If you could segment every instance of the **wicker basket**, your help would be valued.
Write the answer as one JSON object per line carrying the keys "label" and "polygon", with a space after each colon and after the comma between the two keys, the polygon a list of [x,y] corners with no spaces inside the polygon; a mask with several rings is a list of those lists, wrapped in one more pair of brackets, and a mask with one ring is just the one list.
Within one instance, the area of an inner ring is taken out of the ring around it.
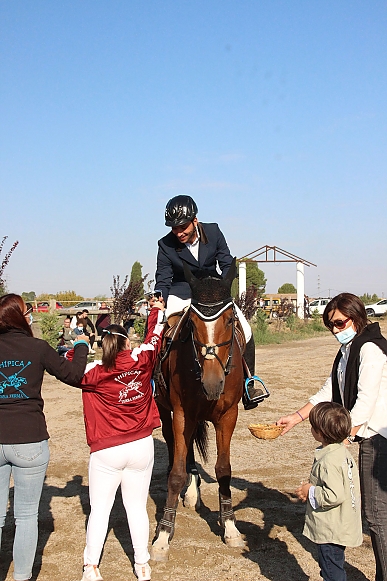
{"label": "wicker basket", "polygon": [[252,434],[257,438],[262,439],[274,439],[278,437],[281,433],[284,427],[284,426],[274,424],[270,425],[264,424],[249,424],[248,428]]}

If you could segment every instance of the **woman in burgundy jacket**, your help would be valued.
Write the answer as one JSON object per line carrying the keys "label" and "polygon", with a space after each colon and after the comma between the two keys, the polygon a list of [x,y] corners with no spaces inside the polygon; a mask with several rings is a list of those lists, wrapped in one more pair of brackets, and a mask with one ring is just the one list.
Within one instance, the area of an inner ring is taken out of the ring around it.
{"label": "woman in burgundy jacket", "polygon": [[149,521],[146,506],[154,460],[153,429],[160,426],[159,414],[152,395],[151,381],[153,370],[160,347],[163,328],[163,302],[157,302],[151,310],[148,321],[148,332],[143,344],[132,350],[125,329],[118,325],[111,325],[104,330],[102,341],[102,361],[88,365],[80,386],[83,392],[84,417],[87,441],[91,451],[89,467],[89,490],[91,509],[87,530],[82,581],[102,581],[98,566],[107,531],[109,518],[118,486],[121,485],[122,498],[126,511],[134,552],[134,571],[139,580],[146,581],[152,578],[148,560]]}

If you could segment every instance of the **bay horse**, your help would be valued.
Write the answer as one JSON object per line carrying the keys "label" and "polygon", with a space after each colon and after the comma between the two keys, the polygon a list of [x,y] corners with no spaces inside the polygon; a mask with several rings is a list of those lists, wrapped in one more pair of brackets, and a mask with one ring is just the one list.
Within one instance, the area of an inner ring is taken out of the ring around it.
{"label": "bay horse", "polygon": [[[164,382],[159,383],[159,392],[156,398],[161,416],[163,435],[167,443],[170,467],[167,498],[163,516],[158,524],[151,552],[152,561],[168,561],[170,543],[174,533],[176,511],[181,490],[189,483],[195,487],[200,481],[194,467],[193,440],[206,461],[207,441],[207,420],[213,423],[216,434],[217,456],[215,471],[219,487],[220,524],[223,529],[224,542],[230,547],[244,547],[244,542],[236,526],[232,503],[230,485],[231,476],[230,445],[238,414],[238,403],[242,396],[244,377],[243,353],[245,346],[244,336],[238,321],[231,295],[231,284],[236,275],[236,258],[233,262],[225,278],[210,276],[199,278],[195,277],[184,262],[185,277],[191,288],[192,294],[192,303],[181,319],[171,343],[168,356],[163,361],[161,367]],[[198,508],[199,500],[194,491],[193,500],[186,497],[185,507]],[[190,474],[187,479],[187,463]]]}

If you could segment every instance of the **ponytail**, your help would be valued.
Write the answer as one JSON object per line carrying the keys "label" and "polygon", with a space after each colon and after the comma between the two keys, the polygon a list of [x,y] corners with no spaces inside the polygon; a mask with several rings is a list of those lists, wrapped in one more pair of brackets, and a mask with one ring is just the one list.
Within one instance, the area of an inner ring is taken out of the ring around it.
{"label": "ponytail", "polygon": [[122,326],[113,324],[105,328],[102,335],[102,364],[105,368],[108,371],[112,370],[115,366],[117,356],[120,351],[126,350],[126,342],[128,337],[126,331]]}

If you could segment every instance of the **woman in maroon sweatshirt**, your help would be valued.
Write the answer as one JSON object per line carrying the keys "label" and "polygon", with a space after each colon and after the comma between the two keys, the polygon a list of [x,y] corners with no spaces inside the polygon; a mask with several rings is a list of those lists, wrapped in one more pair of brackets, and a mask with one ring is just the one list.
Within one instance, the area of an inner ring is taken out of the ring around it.
{"label": "woman in maroon sweatshirt", "polygon": [[83,391],[84,416],[87,440],[91,451],[89,467],[89,490],[91,509],[87,530],[82,581],[102,581],[98,566],[107,531],[109,518],[118,486],[121,485],[122,498],[126,510],[134,553],[134,571],[139,580],[146,581],[152,578],[148,560],[149,521],[146,506],[154,460],[153,429],[160,426],[159,414],[152,395],[151,381],[153,370],[160,347],[163,328],[163,302],[157,302],[150,312],[148,323],[148,331],[143,344],[132,350],[125,329],[118,325],[111,325],[104,330],[102,341],[102,361],[88,365],[80,386]]}

